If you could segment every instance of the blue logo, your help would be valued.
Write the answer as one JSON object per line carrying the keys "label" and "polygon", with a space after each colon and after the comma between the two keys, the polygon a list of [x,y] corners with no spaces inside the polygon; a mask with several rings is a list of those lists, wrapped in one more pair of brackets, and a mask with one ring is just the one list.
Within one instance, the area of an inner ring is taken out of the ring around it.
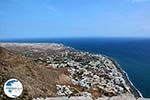
{"label": "blue logo", "polygon": [[4,85],[4,91],[7,96],[11,98],[16,98],[22,94],[23,88],[22,84],[19,80],[15,79],[10,79],[7,81],[6,82]]}

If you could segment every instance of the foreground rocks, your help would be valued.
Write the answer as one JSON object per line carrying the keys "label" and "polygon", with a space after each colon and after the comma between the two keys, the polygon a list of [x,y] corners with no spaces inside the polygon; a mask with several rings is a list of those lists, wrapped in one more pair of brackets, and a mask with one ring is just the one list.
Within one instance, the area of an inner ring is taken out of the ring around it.
{"label": "foreground rocks", "polygon": [[120,70],[118,65],[112,60],[105,56],[92,54],[75,50],[69,47],[64,47],[63,45],[55,44],[23,44],[1,43],[0,46],[5,47],[0,49],[0,53],[2,57],[0,60],[0,71],[2,82],[3,83],[8,79],[12,77],[21,80],[24,86],[28,96],[27,97],[35,98],[39,97],[64,96],[70,97],[75,96],[82,96],[86,97],[87,96],[94,99],[101,97],[113,97],[125,94],[133,95],[130,97],[138,98],[141,96],[136,89],[132,85],[122,71]]}
{"label": "foreground rocks", "polygon": [[[122,94],[117,96],[109,97],[100,97],[95,100],[150,100],[150,99],[146,98],[148,99],[144,98],[140,98],[136,99],[133,95],[126,93],[127,94]],[[42,98],[35,98],[32,100],[92,100],[92,98],[91,97],[83,96],[80,96],[76,97],[69,97],[71,98],[65,97],[56,97]]]}
{"label": "foreground rocks", "polygon": [[[132,95],[126,94],[122,94],[122,95],[110,97],[102,97],[95,99],[98,100],[139,100],[141,99],[137,99]],[[55,97],[47,98],[35,98],[32,100],[92,100],[92,98],[90,97],[81,96],[79,97],[69,97],[71,98],[63,97],[56,97],[54,98]],[[142,99],[145,100],[147,99]]]}
{"label": "foreground rocks", "polygon": [[[150,100],[150,99],[142,98],[140,98],[136,99],[133,95],[127,94],[122,94],[122,95],[110,97],[100,97],[95,100]],[[90,97],[81,96],[77,97],[69,97],[71,98],[65,97],[57,97],[43,98],[35,98],[32,100],[94,100]]]}

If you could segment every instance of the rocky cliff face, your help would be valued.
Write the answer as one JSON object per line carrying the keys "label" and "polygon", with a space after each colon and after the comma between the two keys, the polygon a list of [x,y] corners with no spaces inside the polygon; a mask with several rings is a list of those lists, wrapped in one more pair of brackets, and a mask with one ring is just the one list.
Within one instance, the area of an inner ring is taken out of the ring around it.
{"label": "rocky cliff face", "polygon": [[[4,83],[7,79],[14,78],[18,79],[23,83],[24,87],[24,92],[20,98],[30,98],[58,96],[69,96],[67,97],[76,96],[88,96],[93,98],[106,97],[111,97],[120,95],[128,93],[132,95],[137,98],[140,97],[139,93],[134,89],[122,72],[118,67],[112,60],[105,56],[92,54],[85,52],[78,51],[68,47],[64,47],[63,45],[53,44],[15,44],[1,43],[0,46],[5,47],[0,49],[0,67],[1,89]],[[1,97],[6,99],[7,97],[2,93],[3,91],[1,90]]]}

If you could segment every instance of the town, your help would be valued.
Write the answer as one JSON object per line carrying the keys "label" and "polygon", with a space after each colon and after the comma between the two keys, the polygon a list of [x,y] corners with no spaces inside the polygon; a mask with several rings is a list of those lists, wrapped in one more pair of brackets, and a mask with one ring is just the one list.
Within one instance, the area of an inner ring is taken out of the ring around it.
{"label": "town", "polygon": [[131,83],[127,83],[127,79],[123,74],[118,68],[117,64],[115,64],[113,60],[108,58],[108,57],[101,55],[93,54],[86,52],[79,51],[69,47],[67,47],[61,44],[54,44],[56,43],[48,44],[22,44],[16,43],[14,44],[4,43],[0,45],[14,52],[30,58],[34,59],[35,62],[39,64],[44,65],[49,68],[53,68],[58,69],[63,68],[67,69],[68,72],[73,84],[58,84],[56,85],[57,89],[57,95],[62,96],[84,96],[82,95],[89,96],[93,96],[98,97],[109,96],[107,97],[115,96],[126,93],[133,94],[133,88],[131,87]]}

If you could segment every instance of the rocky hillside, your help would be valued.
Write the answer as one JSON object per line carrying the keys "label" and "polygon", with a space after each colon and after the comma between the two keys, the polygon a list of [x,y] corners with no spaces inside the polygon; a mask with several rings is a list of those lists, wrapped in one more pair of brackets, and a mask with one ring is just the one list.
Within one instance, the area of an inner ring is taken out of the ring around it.
{"label": "rocky hillside", "polygon": [[[0,46],[2,46],[0,49],[0,74],[1,90],[3,85],[6,80],[12,78],[16,78],[20,80],[23,84],[24,88],[24,92],[20,98],[26,98],[27,100],[33,98],[44,97],[65,96],[69,97],[74,96],[88,96],[93,98],[106,97],[111,97],[120,95],[125,94],[130,94],[137,98],[141,97],[139,93],[132,85],[125,74],[114,61],[105,56],[92,54],[85,52],[78,51],[68,47],[64,47],[63,45],[55,44],[23,44],[1,43]],[[4,94],[2,90],[1,91],[0,98],[3,98],[4,100],[8,99]]]}
{"label": "rocky hillside", "polygon": [[71,84],[71,80],[68,76],[68,74],[65,69],[58,69],[48,68],[44,66],[37,64],[31,59],[20,55],[17,55],[5,49],[0,47],[0,83],[1,88],[0,93],[0,100],[5,100],[9,99],[4,95],[2,88],[4,84],[5,81],[11,78],[15,78],[20,80],[23,84],[24,88],[24,92],[21,98],[27,98],[27,100],[30,98],[38,97],[42,96],[43,97],[52,96],[56,96],[56,84]]}

